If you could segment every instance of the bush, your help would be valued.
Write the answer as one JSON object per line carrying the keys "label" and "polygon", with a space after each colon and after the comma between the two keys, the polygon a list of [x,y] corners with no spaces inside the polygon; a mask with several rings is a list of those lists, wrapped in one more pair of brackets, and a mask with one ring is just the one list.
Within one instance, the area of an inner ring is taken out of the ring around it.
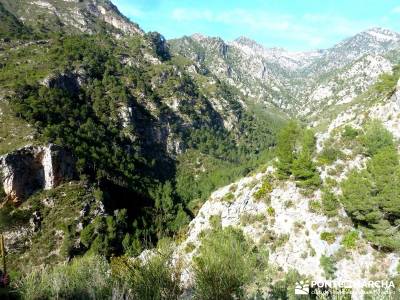
{"label": "bush", "polygon": [[324,190],[322,196],[322,211],[325,215],[329,217],[333,217],[337,215],[340,203],[339,202],[336,197],[332,192],[328,190]]}
{"label": "bush", "polygon": [[[275,282],[270,291],[268,297],[258,297],[253,299],[287,299],[292,300],[297,299],[301,299],[300,296],[295,295],[295,289],[296,285],[300,282],[305,282],[309,281],[309,278],[306,278],[298,273],[298,270],[289,270],[282,280]],[[308,298],[308,296],[304,296],[304,300]]]}
{"label": "bush", "polygon": [[163,247],[159,249],[157,254],[149,253],[147,257],[143,261],[139,259],[134,260],[128,257],[123,257],[113,258],[111,262],[112,273],[117,286],[117,293],[122,299],[145,300],[151,300],[155,299],[160,300],[166,299],[170,300],[178,298],[181,292],[179,278],[179,269],[172,264],[172,252],[170,247]]}
{"label": "bush", "polygon": [[227,193],[222,199],[224,201],[229,203],[233,203],[235,201],[235,197],[233,193],[231,192]]}
{"label": "bush", "polygon": [[336,239],[336,235],[334,233],[330,232],[322,232],[320,235],[321,240],[323,240],[327,242],[329,244],[330,244],[334,243]]}
{"label": "bush", "polygon": [[245,238],[242,232],[231,227],[213,231],[204,237],[202,244],[199,250],[199,255],[194,259],[195,299],[222,299],[243,298],[244,294],[244,286],[250,283],[256,266],[256,260],[252,253],[253,247]]}
{"label": "bush", "polygon": [[343,238],[341,243],[347,250],[355,248],[358,238],[358,232],[356,231],[351,231],[347,233],[346,233]]}
{"label": "bush", "polygon": [[271,217],[275,217],[275,210],[274,208],[270,206],[270,207],[267,208],[267,214]]}
{"label": "bush", "polygon": [[253,194],[255,200],[259,201],[259,200],[263,199],[267,199],[272,191],[273,190],[272,186],[268,180],[265,180],[259,190]]}
{"label": "bush", "polygon": [[23,224],[27,224],[33,212],[29,210],[17,209],[11,204],[9,203],[5,203],[0,209],[0,231],[4,231],[19,227]]}
{"label": "bush", "polygon": [[87,257],[77,258],[67,265],[60,265],[53,268],[47,267],[38,271],[34,271],[23,278],[17,284],[18,291],[22,299],[80,299],[84,300],[89,299],[110,299],[112,296],[112,282],[109,273],[109,267],[107,262],[104,258],[97,256],[85,256]]}
{"label": "bush", "polygon": [[323,150],[321,152],[318,157],[318,161],[320,164],[327,165],[334,163],[338,159],[343,157],[343,153],[338,149],[332,146],[325,146]]}
{"label": "bush", "polygon": [[320,201],[316,200],[312,200],[310,201],[308,206],[310,211],[314,213],[320,213],[321,211],[321,205]]}
{"label": "bush", "polygon": [[335,265],[336,262],[335,261],[332,257],[327,257],[329,256],[322,255],[320,259],[320,264],[323,270],[324,270],[325,276],[328,279],[332,279],[336,277],[334,275],[337,269]]}
{"label": "bush", "polygon": [[378,121],[373,121],[366,126],[365,134],[361,138],[362,145],[364,146],[364,150],[367,155],[372,156],[376,154],[381,150],[387,147],[394,147],[393,135]]}
{"label": "bush", "polygon": [[383,94],[385,93],[390,94],[394,92],[396,87],[397,81],[398,83],[400,73],[399,66],[395,66],[393,69],[392,73],[385,73],[380,75],[377,81],[374,86],[374,88],[378,93]]}
{"label": "bush", "polygon": [[347,140],[354,140],[359,134],[359,130],[356,129],[349,125],[346,125],[342,133],[342,137]]}

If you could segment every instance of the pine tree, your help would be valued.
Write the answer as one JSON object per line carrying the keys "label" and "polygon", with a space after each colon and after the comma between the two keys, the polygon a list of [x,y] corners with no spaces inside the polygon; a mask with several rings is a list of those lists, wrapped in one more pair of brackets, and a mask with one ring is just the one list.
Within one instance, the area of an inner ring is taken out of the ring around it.
{"label": "pine tree", "polygon": [[315,164],[312,160],[312,156],[314,152],[315,146],[315,139],[314,132],[310,130],[306,130],[303,135],[302,140],[301,146],[301,150],[298,156],[294,161],[292,167],[292,173],[298,181],[298,185],[302,187],[316,187],[320,185],[321,181]]}
{"label": "pine tree", "polygon": [[276,152],[278,160],[276,164],[278,171],[278,176],[281,178],[288,178],[292,173],[292,168],[295,157],[296,144],[299,133],[299,128],[296,122],[291,121],[280,131],[277,137],[277,145]]}

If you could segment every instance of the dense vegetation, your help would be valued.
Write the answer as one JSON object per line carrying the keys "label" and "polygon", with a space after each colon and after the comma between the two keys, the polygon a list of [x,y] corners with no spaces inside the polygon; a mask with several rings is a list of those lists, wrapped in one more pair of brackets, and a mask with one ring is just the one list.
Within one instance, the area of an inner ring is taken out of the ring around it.
{"label": "dense vegetation", "polygon": [[372,122],[366,127],[365,132],[360,138],[363,145],[365,154],[370,156],[366,169],[359,171],[353,171],[342,185],[343,196],[341,198],[343,205],[355,223],[362,231],[367,239],[373,244],[379,248],[386,250],[396,250],[400,249],[400,235],[397,229],[400,223],[400,213],[399,208],[400,190],[399,186],[400,178],[400,170],[399,155],[392,135],[379,122]]}
{"label": "dense vegetation", "polygon": [[278,175],[282,179],[287,178],[292,175],[300,187],[304,188],[315,189],[321,184],[321,180],[315,164],[312,159],[315,151],[315,138],[314,133],[311,129],[301,130],[297,122],[291,121],[280,131],[277,140],[277,147],[276,152],[278,160],[276,164]]}
{"label": "dense vegetation", "polygon": [[[141,259],[133,260],[127,256],[115,257],[109,262],[100,256],[92,255],[87,255],[81,258],[76,258],[68,264],[36,270],[15,284],[22,299],[107,299],[114,298],[118,299],[151,300],[178,299],[182,292],[179,279],[181,265],[179,261],[174,262],[170,243],[166,240],[162,240],[153,252],[149,252]],[[268,264],[268,255],[265,249],[258,248],[251,241],[247,240],[241,231],[230,227],[223,229],[218,224],[204,236],[200,250],[195,261],[193,292],[196,299],[234,299],[238,298],[261,299],[269,298],[273,299],[294,297],[294,284],[303,278],[295,272],[284,273],[278,274],[274,267]]]}
{"label": "dense vegetation", "polygon": [[[152,32],[143,38],[135,37],[119,41],[108,35],[91,35],[67,36],[60,34],[51,35],[49,42],[23,47],[19,55],[8,54],[0,79],[1,85],[15,91],[8,100],[15,116],[34,126],[39,142],[52,142],[67,147],[77,159],[77,167],[81,180],[95,186],[95,198],[104,203],[109,216],[99,216],[85,226],[80,234],[79,252],[74,247],[73,241],[77,234],[72,230],[66,230],[63,252],[67,257],[86,252],[108,256],[125,253],[136,256],[145,246],[152,246],[162,237],[181,234],[197,209],[213,190],[238,178],[270,159],[276,133],[285,121],[264,108],[252,106],[246,111],[240,103],[241,93],[221,82],[212,87],[201,85],[206,79],[203,75],[189,76],[184,69],[188,61],[170,56],[161,36]],[[171,136],[182,142],[184,150],[175,160],[158,140],[159,124],[170,127]],[[219,97],[225,101],[236,119],[237,127],[230,131],[224,127],[222,117],[214,111],[207,97]],[[162,64],[149,64],[144,61],[142,52],[148,52],[159,58]],[[172,111],[167,104],[171,97],[179,97],[179,112]],[[121,117],[121,110],[125,107],[131,108],[132,114],[128,122]],[[120,61],[129,54],[138,63],[129,67]],[[15,74],[15,68],[23,68],[23,72]],[[149,104],[157,109],[151,111],[145,106]],[[48,79],[44,85],[41,81],[45,75]],[[189,118],[190,126],[185,123]]]}

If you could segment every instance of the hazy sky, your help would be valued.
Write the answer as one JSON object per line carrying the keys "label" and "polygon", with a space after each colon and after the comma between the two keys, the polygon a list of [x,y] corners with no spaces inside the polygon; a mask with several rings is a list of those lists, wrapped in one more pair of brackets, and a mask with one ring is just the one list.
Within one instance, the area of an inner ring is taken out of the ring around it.
{"label": "hazy sky", "polygon": [[363,30],[373,27],[383,27],[400,32],[400,0],[263,0],[129,0],[112,0],[126,16],[138,24],[146,31],[158,31],[169,39],[197,33],[213,36],[219,36],[227,40],[232,40],[240,36],[247,36],[268,47],[282,47],[291,50],[307,50],[330,47],[343,39]]}

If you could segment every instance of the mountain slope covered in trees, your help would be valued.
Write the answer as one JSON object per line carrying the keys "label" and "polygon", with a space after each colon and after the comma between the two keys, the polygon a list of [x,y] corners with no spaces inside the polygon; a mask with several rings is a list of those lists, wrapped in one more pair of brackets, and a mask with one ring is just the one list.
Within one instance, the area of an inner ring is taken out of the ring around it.
{"label": "mountain slope covered in trees", "polygon": [[79,298],[108,299],[117,294],[130,299],[176,299],[181,296],[202,299],[220,299],[292,296],[297,280],[356,279],[398,279],[399,224],[398,197],[400,104],[399,69],[400,34],[379,28],[367,30],[329,49],[304,53],[293,53],[280,49],[268,49],[244,37],[231,42],[199,35],[168,41],[158,32],[145,32],[125,17],[107,0],[52,1],[0,0],[0,181],[0,231],[4,233],[13,288],[25,299]]}
{"label": "mountain slope covered in trees", "polygon": [[[50,260],[55,261],[88,251],[108,256],[125,253],[137,254],[144,246],[154,245],[160,238],[179,234],[213,189],[249,172],[271,153],[277,131],[286,121],[286,115],[278,111],[262,108],[251,102],[239,91],[196,68],[190,60],[171,54],[164,38],[157,33],[144,33],[133,24],[128,24],[138,29],[115,37],[115,28],[104,27],[102,31],[88,35],[74,31],[58,30],[44,31],[36,24],[26,21],[31,31],[40,31],[24,40],[10,34],[10,40],[2,40],[1,68],[2,110],[8,114],[1,116],[3,123],[11,122],[30,129],[31,133],[22,131],[2,137],[3,154],[23,145],[55,143],[68,149],[76,160],[77,184],[83,184],[88,194],[104,205],[104,211],[97,216],[94,225],[87,221],[58,228],[69,246]],[[28,197],[16,210],[6,203],[2,209],[4,217],[3,231],[10,232],[10,240],[16,225],[12,216],[29,208],[35,200]],[[119,12],[107,0],[95,5],[90,1],[76,2],[77,9],[84,9],[85,5],[92,9],[101,10],[104,5],[117,17]],[[37,232],[30,232],[25,237],[34,245],[39,236],[51,234],[45,227]],[[39,204],[32,213],[38,214],[41,222],[46,222],[46,205]],[[97,233],[105,220],[119,233]],[[15,8],[7,14],[18,13],[20,8],[5,1],[5,7]],[[27,250],[32,255],[32,246],[27,249],[11,249],[19,256]],[[66,7],[56,6],[68,13],[73,4],[66,2]],[[22,218],[21,222],[28,228],[30,219]],[[82,209],[91,202],[81,201]],[[44,8],[39,5],[38,12]]]}

